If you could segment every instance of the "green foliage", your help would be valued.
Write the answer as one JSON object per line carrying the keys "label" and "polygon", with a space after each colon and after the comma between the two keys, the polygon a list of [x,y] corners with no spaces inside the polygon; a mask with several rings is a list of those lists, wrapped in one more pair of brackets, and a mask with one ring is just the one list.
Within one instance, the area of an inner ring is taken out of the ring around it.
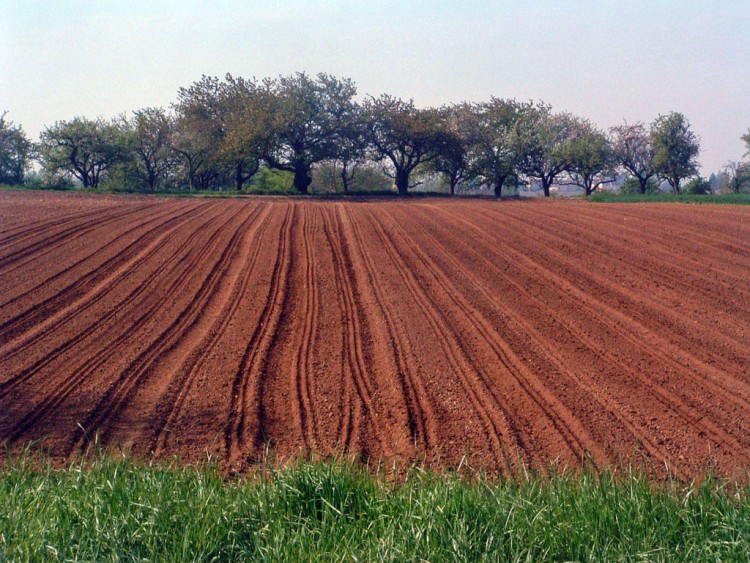
{"label": "green foliage", "polygon": [[514,139],[514,149],[519,156],[518,170],[527,178],[539,181],[546,197],[550,196],[550,189],[557,179],[569,166],[566,153],[568,145],[574,138],[579,124],[576,118],[568,113],[553,113],[550,105],[541,102],[523,111],[519,118]]}
{"label": "green foliage", "polygon": [[246,184],[258,170],[262,151],[270,135],[267,122],[270,118],[269,94],[267,88],[252,81],[228,75],[223,82],[214,77],[204,76],[188,88],[180,88],[176,105],[177,119],[169,124],[171,149],[183,162],[184,173],[191,189],[215,189],[222,190],[230,188],[241,192]]}
{"label": "green foliage", "polygon": [[[227,75],[224,79],[207,76],[180,90],[171,111],[148,107],[114,121],[80,118],[57,122],[42,133],[37,152],[20,130],[0,117],[0,182],[19,183],[31,157],[40,159],[48,186],[63,186],[72,177],[85,189],[162,192],[286,192],[286,186],[266,186],[267,177],[251,183],[254,176],[264,166],[292,174],[295,191],[343,192],[390,189],[374,165],[379,164],[403,195],[425,178],[439,172],[452,193],[488,186],[499,196],[507,182],[539,183],[547,196],[552,185],[561,181],[582,186],[587,194],[611,177],[615,164],[634,176],[646,192],[655,176],[669,182],[675,192],[681,191],[681,181],[697,174],[698,140],[684,115],[674,112],[658,117],[648,130],[642,123],[612,127],[607,137],[586,120],[566,112],[557,113],[545,102],[517,102],[493,97],[485,103],[464,103],[436,108],[417,108],[414,103],[385,95],[370,98],[361,105],[354,100],[357,90],[353,80],[321,73],[313,77],[301,72],[260,81]],[[744,168],[736,169],[744,174],[732,175],[728,190],[741,191],[748,186]],[[11,150],[6,138],[14,137],[21,144]],[[750,151],[750,130],[742,138]]]}
{"label": "green foliage", "polygon": [[296,193],[294,186],[294,176],[291,172],[262,167],[256,175],[254,176],[246,189],[246,193],[255,194],[291,194]]}
{"label": "green foliage", "polygon": [[698,138],[690,129],[690,125],[687,119],[682,113],[672,112],[666,115],[660,115],[651,126],[651,140],[654,152],[653,163],[657,175],[669,183],[675,193],[680,193],[682,180],[696,175],[698,171],[697,157],[700,150]]}
{"label": "green foliage", "polygon": [[364,109],[368,126],[368,139],[376,161],[385,161],[392,167],[394,180],[399,194],[404,195],[412,185],[411,176],[419,167],[428,164],[438,156],[440,147],[445,141],[444,133],[440,127],[440,116],[437,110],[416,108],[412,100],[406,101],[387,95],[383,95],[378,98],[370,98],[366,103]]}
{"label": "green foliage", "polygon": [[485,183],[492,187],[496,196],[501,196],[503,187],[518,174],[518,169],[523,157],[522,141],[528,131],[522,126],[530,124],[528,120],[522,119],[525,113],[533,110],[533,105],[493,97],[490,101],[479,105],[476,110],[477,125],[473,143],[468,150],[470,156],[471,168],[475,176],[481,177]]}
{"label": "green foliage", "polygon": [[172,139],[174,127],[173,119],[161,108],[147,108],[133,112],[131,120],[124,120],[121,124],[127,144],[124,148],[128,156],[126,160],[129,174],[135,178],[141,188],[152,192],[163,190],[166,186],[166,179],[169,173],[174,170],[177,162],[176,155],[172,148]]}
{"label": "green foliage", "polygon": [[110,170],[126,158],[123,148],[127,143],[123,138],[122,131],[116,123],[106,121],[100,118],[95,120],[77,117],[69,121],[59,121],[42,132],[38,149],[42,163],[52,183],[57,182],[60,176],[71,176],[77,179],[85,189],[97,189]]}
{"label": "green foliage", "polygon": [[[344,171],[342,161],[329,161],[322,163],[313,170],[313,181],[310,187],[312,192],[318,194],[356,193],[360,194],[373,192],[380,193],[392,191],[393,181],[385,175],[379,167],[371,164],[363,163],[349,164],[348,168]],[[347,178],[347,185],[345,190],[343,178],[344,173]]]}
{"label": "green foliage", "polygon": [[414,468],[401,483],[387,484],[385,479],[349,462],[305,463],[228,482],[211,468],[140,466],[128,461],[99,460],[59,471],[20,459],[0,474],[0,552],[4,560],[158,560],[162,561],[259,560],[289,561],[314,560],[616,561],[623,560],[747,560],[750,556],[750,490],[710,477],[698,483],[653,482],[636,472],[597,475],[587,470],[577,474],[554,471],[547,478],[530,473],[493,482],[477,474],[471,481],[454,475],[437,475]]}
{"label": "green foliage", "polygon": [[5,118],[7,111],[0,115],[0,183],[10,185],[22,185],[32,154],[32,146],[21,126],[17,126]]}
{"label": "green foliage", "polygon": [[711,186],[708,180],[700,176],[698,176],[690,181],[685,185],[684,190],[686,194],[703,195],[712,193]]}
{"label": "green foliage", "polygon": [[436,124],[441,138],[437,144],[435,157],[429,164],[428,169],[444,175],[447,180],[450,194],[454,194],[461,184],[472,181],[477,175],[477,168],[473,153],[478,141],[479,121],[476,107],[468,103],[446,106],[439,109],[437,115],[438,120]]}
{"label": "green foliage", "polygon": [[562,153],[567,164],[566,168],[572,183],[584,189],[585,196],[591,195],[598,185],[604,182],[611,181],[614,176],[615,156],[612,148],[605,134],[587,120],[578,120],[570,140],[563,146]]}
{"label": "green foliage", "polygon": [[312,180],[312,168],[314,164],[336,157],[341,136],[354,121],[357,107],[353,100],[357,89],[351,79],[340,79],[321,72],[314,79],[300,72],[268,83],[273,102],[268,107],[268,128],[272,137],[262,157],[270,167],[294,173],[294,187],[301,193],[306,193]]}
{"label": "green foliage", "polygon": [[[628,176],[620,187],[620,194],[641,194],[641,182],[636,178],[632,176]],[[654,177],[649,177],[646,183],[646,194],[653,194],[658,192],[658,182]]]}

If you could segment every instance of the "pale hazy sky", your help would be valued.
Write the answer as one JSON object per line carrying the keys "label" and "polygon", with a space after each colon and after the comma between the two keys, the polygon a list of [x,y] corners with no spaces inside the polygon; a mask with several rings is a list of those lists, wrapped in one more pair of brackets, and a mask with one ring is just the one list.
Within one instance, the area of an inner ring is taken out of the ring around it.
{"label": "pale hazy sky", "polygon": [[703,172],[707,174],[743,155],[741,136],[750,127],[750,0],[660,1],[433,1],[261,1],[68,1],[0,0],[0,110],[10,110],[8,117],[25,128],[34,139],[45,125],[79,115],[107,117],[147,106],[167,106],[176,99],[177,87],[189,85],[203,74],[265,77],[302,71],[314,74],[322,71],[354,79],[361,94],[390,93],[426,105],[499,97],[546,100],[557,110],[567,110],[589,118],[602,127],[639,120],[647,122],[670,110],[684,112],[701,139]]}

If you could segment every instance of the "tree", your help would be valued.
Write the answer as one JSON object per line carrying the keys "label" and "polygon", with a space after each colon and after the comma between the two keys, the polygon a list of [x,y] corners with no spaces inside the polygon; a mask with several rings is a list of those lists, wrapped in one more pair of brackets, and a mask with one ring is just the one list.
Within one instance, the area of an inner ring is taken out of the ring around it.
{"label": "tree", "polygon": [[654,151],[649,132],[641,122],[613,127],[609,131],[614,154],[621,166],[639,182],[639,191],[643,194],[648,193],[650,183],[656,174],[654,163]]}
{"label": "tree", "polygon": [[219,176],[219,170],[215,164],[215,143],[211,136],[210,132],[200,128],[199,124],[186,115],[178,115],[175,122],[171,148],[178,157],[183,169],[184,177],[190,190],[203,190],[210,189]]}
{"label": "tree", "polygon": [[31,156],[32,146],[21,126],[15,126],[12,122],[5,119],[7,111],[0,114],[0,183],[4,184],[17,185],[23,183],[25,174]]}
{"label": "tree", "polygon": [[567,162],[567,169],[571,183],[584,189],[586,197],[590,195],[600,184],[614,181],[614,171],[615,159],[613,151],[604,133],[595,127],[590,121],[581,118],[577,122],[576,132],[563,149],[564,158]]}
{"label": "tree", "polygon": [[621,185],[619,192],[622,194],[635,194],[639,193],[644,194],[649,194],[656,193],[658,190],[659,184],[655,177],[648,178],[645,192],[643,191],[643,187],[639,179],[638,179],[633,176],[628,176]]}
{"label": "tree", "polygon": [[126,120],[123,124],[129,138],[129,150],[132,160],[132,169],[142,184],[154,192],[162,182],[166,174],[175,166],[176,156],[172,148],[172,141],[174,125],[173,119],[161,108],[146,108],[133,112],[132,120]]}
{"label": "tree", "polygon": [[710,194],[712,191],[710,183],[707,179],[701,176],[697,176],[689,181],[684,187],[684,190],[686,194],[703,195]]}
{"label": "tree", "polygon": [[84,188],[97,188],[104,175],[124,157],[121,130],[116,123],[105,121],[100,118],[93,120],[77,117],[69,121],[59,121],[41,133],[38,149],[44,169],[51,175],[60,174],[71,175],[79,180]]}
{"label": "tree", "polygon": [[273,96],[269,99],[265,123],[272,137],[265,147],[263,157],[270,167],[294,173],[294,186],[301,193],[307,193],[312,179],[313,164],[337,157],[342,125],[356,110],[353,98],[356,94],[356,87],[350,79],[339,79],[321,72],[314,80],[302,72],[267,83]]}
{"label": "tree", "polygon": [[458,186],[476,175],[476,169],[472,165],[472,156],[477,140],[479,122],[475,106],[466,103],[456,105],[446,106],[438,110],[438,120],[436,124],[442,134],[442,141],[437,146],[437,152],[431,166],[434,171],[444,174],[448,178],[450,194],[454,196]]}
{"label": "tree", "polygon": [[570,113],[552,113],[550,106],[541,102],[526,109],[519,117],[514,137],[513,146],[519,159],[518,169],[528,178],[538,180],[541,184],[545,198],[550,196],[550,189],[557,179],[568,167],[565,151],[576,130],[576,120]]}
{"label": "tree", "polygon": [[222,124],[222,137],[218,155],[232,171],[236,191],[242,191],[246,182],[250,181],[259,170],[262,157],[271,137],[267,121],[267,116],[270,108],[268,83],[259,84],[254,81],[232,76],[228,74],[224,83],[220,84],[218,95],[220,105],[223,109],[219,116]]}
{"label": "tree", "polygon": [[732,193],[742,193],[746,188],[750,188],[750,162],[744,162],[730,161],[724,168],[724,173],[727,177],[727,186]]}
{"label": "tree", "polygon": [[368,147],[367,136],[367,127],[363,110],[359,105],[353,104],[347,111],[338,116],[339,128],[336,138],[336,157],[330,160],[331,170],[335,172],[338,177],[336,183],[340,182],[343,193],[348,193],[356,178],[367,162],[367,151]]}
{"label": "tree", "polygon": [[750,157],[750,128],[749,128],[747,133],[740,137],[745,142],[747,150],[745,154],[745,156],[746,156]]}
{"label": "tree", "polygon": [[436,126],[439,118],[437,110],[431,109],[417,109],[412,101],[405,101],[386,95],[382,95],[378,98],[370,98],[366,103],[365,108],[368,124],[368,138],[377,161],[387,160],[392,167],[391,177],[394,179],[399,195],[406,195],[411,185],[411,175],[420,165],[427,164],[438,156],[438,149],[445,138]]}
{"label": "tree", "polygon": [[654,152],[654,167],[659,177],[668,182],[674,193],[680,193],[682,180],[696,175],[698,171],[697,157],[700,150],[698,138],[690,129],[690,124],[683,114],[676,112],[672,112],[666,115],[660,115],[651,126],[651,135]]}
{"label": "tree", "polygon": [[224,82],[215,77],[204,76],[188,88],[181,88],[178,93],[178,103],[174,106],[179,116],[177,141],[173,148],[181,157],[186,166],[191,186],[205,189],[212,184],[224,185],[233,182],[235,190],[242,191],[245,184],[258,172],[263,142],[269,135],[265,121],[269,108],[260,104],[264,87],[252,81],[227,75]]}
{"label": "tree", "polygon": [[472,168],[478,176],[482,177],[485,183],[493,187],[494,194],[499,198],[502,194],[502,189],[508,179],[514,176],[520,163],[519,152],[520,145],[517,141],[517,131],[521,116],[532,107],[530,104],[517,102],[513,100],[505,100],[492,97],[491,101],[478,105],[477,110],[477,126],[474,142],[470,149],[470,156]]}

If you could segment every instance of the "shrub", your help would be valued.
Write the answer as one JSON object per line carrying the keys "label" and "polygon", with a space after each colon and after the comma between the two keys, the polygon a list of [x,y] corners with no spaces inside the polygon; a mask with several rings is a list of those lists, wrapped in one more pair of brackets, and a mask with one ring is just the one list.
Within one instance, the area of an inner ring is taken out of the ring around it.
{"label": "shrub", "polygon": [[685,193],[690,194],[699,195],[703,195],[712,193],[710,184],[708,180],[700,176],[699,176],[689,181],[686,185],[684,189]]}

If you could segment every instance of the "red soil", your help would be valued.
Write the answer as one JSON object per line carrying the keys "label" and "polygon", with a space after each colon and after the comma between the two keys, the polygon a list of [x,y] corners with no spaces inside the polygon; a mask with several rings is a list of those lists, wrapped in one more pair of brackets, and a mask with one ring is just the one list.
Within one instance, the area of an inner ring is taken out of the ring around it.
{"label": "red soil", "polygon": [[244,469],[270,452],[281,460],[310,450],[326,455],[344,451],[368,458],[456,466],[466,458],[473,466],[502,471],[521,462],[542,467],[551,459],[577,464],[586,457],[603,466],[634,459],[689,475],[714,462],[723,474],[747,468],[750,454],[750,208],[673,205],[597,205],[579,201],[523,202],[427,200],[352,202],[246,199],[188,200],[0,192],[0,440],[12,448],[39,438],[54,458],[63,459],[83,451],[97,434],[102,444],[191,461],[211,455],[233,469]]}

